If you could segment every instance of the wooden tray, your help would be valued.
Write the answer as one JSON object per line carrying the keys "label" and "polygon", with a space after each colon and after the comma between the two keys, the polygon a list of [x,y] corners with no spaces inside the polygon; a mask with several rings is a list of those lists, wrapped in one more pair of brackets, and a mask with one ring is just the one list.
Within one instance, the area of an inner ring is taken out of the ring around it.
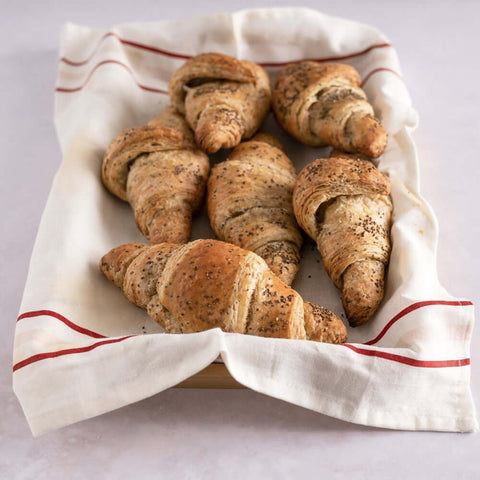
{"label": "wooden tray", "polygon": [[175,388],[206,388],[237,389],[246,388],[235,380],[230,374],[224,364],[220,363],[211,363],[208,367],[182,382],[178,384]]}

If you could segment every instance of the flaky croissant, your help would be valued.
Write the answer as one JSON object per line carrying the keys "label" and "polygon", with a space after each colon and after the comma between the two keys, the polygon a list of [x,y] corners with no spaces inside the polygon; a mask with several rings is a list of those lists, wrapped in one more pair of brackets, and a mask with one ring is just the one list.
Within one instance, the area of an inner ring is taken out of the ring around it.
{"label": "flaky croissant", "polygon": [[210,168],[209,159],[205,153],[196,148],[193,135],[182,116],[171,107],[167,107],[161,115],[151,120],[148,125],[130,128],[118,135],[108,146],[103,160],[102,177],[103,183],[109,191],[118,197],[129,202],[133,209],[137,226],[143,234],[152,244],[164,242],[181,243],[187,242],[190,236],[192,215],[201,206],[204,196],[206,183]]}
{"label": "flaky croissant", "polygon": [[387,133],[375,116],[373,109],[360,85],[360,76],[354,68],[345,64],[321,63],[310,60],[288,65],[281,71],[276,83],[272,98],[272,105],[277,119],[282,127],[296,139],[310,146],[319,146],[330,145],[346,152],[358,153],[375,158],[382,154],[387,144]]}
{"label": "flaky croissant", "polygon": [[305,167],[298,175],[294,190],[293,199],[294,211],[299,224],[317,244],[327,272],[336,286],[342,291],[342,301],[350,326],[356,326],[368,321],[378,307],[384,295],[385,269],[388,263],[391,249],[390,236],[392,205],[389,197],[390,187],[389,178],[378,170],[370,161],[346,154],[335,153],[333,157],[314,161]]}
{"label": "flaky croissant", "polygon": [[302,237],[295,219],[292,204],[292,195],[296,177],[296,172],[290,160],[285,154],[279,141],[269,134],[261,133],[254,136],[251,140],[240,143],[230,154],[226,160],[213,167],[207,185],[207,197],[208,213],[211,225],[218,238],[254,252],[264,259],[274,273],[286,283],[290,285],[299,268]]}
{"label": "flaky croissant", "polygon": [[148,314],[170,333],[193,333],[219,327],[225,332],[244,333],[267,337],[306,339],[334,343],[346,342],[346,329],[341,320],[325,308],[303,301],[298,293],[286,285],[272,273],[264,261],[254,253],[217,240],[197,240],[183,245],[177,245],[165,243],[156,245],[128,244],[114,248],[100,260],[100,269],[108,279],[121,288],[129,301],[147,310]]}
{"label": "flaky croissant", "polygon": [[265,70],[255,63],[218,53],[205,53],[192,58],[172,74],[169,84],[169,93],[173,106],[186,117],[188,123],[195,133],[196,141],[200,148],[208,153],[213,153],[222,148],[233,148],[243,139],[253,135],[269,111],[271,96],[270,80]]}

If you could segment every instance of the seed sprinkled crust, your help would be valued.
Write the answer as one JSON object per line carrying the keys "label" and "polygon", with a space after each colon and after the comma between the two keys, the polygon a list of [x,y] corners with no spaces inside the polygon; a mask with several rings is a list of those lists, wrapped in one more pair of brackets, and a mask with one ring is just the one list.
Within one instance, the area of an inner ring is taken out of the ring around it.
{"label": "seed sprinkled crust", "polygon": [[379,171],[372,162],[355,156],[334,151],[333,157],[317,160],[308,165],[300,172],[295,185],[293,197],[294,210],[298,223],[310,236],[316,242],[326,270],[336,287],[341,290],[344,309],[351,326],[356,326],[366,322],[376,311],[384,295],[384,280],[391,250],[390,233],[392,218],[392,204],[389,197],[390,185],[388,177]]}
{"label": "seed sprinkled crust", "polygon": [[173,244],[146,245],[128,244],[117,247],[105,255],[100,262],[100,268],[107,278],[117,284],[132,303],[146,309],[150,316],[171,333],[192,333],[218,327],[227,332],[242,333],[267,337],[301,339],[307,338],[306,328],[310,328],[311,340],[334,342],[345,341],[346,337],[339,334],[344,328],[340,319],[325,309],[304,303],[299,294],[274,275],[263,260],[257,255],[233,245],[215,240],[197,240],[181,246]]}
{"label": "seed sprinkled crust", "polygon": [[210,165],[207,155],[195,146],[193,135],[184,118],[171,107],[167,107],[161,115],[151,120],[148,125],[128,129],[113,140],[107,149],[103,160],[102,175],[103,182],[110,192],[122,199],[129,202],[132,207],[136,224],[145,237],[152,243],[172,242],[177,243],[184,243],[189,240],[192,216],[200,207],[203,201]]}
{"label": "seed sprinkled crust", "polygon": [[218,238],[246,249],[253,251],[265,259],[272,271],[290,285],[299,267],[302,238],[293,212],[292,196],[296,175],[295,170],[290,160],[283,151],[280,142],[271,135],[261,133],[256,135],[250,140],[241,143],[232,151],[226,160],[214,166],[207,186],[208,212],[212,228]]}
{"label": "seed sprinkled crust", "polygon": [[357,71],[350,65],[335,63],[323,63],[312,61],[303,61],[288,65],[280,72],[272,97],[272,105],[278,122],[291,136],[308,145],[315,146],[331,145],[346,152],[358,153],[376,158],[382,154],[387,144],[388,136],[386,131],[375,117],[373,109],[368,101],[365,93],[360,87],[360,77]]}
{"label": "seed sprinkled crust", "polygon": [[271,96],[271,87],[268,75],[262,67],[252,62],[217,53],[205,53],[192,58],[173,73],[169,83],[169,92],[172,103],[177,110],[183,114],[195,134],[196,141],[200,148],[208,153],[214,153],[223,148],[233,148],[243,139],[251,137],[269,112]]}

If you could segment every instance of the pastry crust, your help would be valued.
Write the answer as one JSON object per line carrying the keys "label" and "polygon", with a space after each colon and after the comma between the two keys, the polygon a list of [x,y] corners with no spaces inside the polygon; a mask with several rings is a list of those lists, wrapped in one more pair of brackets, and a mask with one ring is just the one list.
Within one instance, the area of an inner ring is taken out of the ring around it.
{"label": "pastry crust", "polygon": [[277,119],[281,126],[296,139],[308,145],[315,146],[330,145],[346,152],[358,153],[371,157],[379,157],[383,152],[387,143],[387,133],[375,117],[373,109],[368,101],[365,93],[360,87],[360,77],[357,71],[349,65],[336,63],[321,63],[313,61],[303,61],[288,65],[281,71],[276,83],[272,98],[272,105]]}
{"label": "pastry crust", "polygon": [[286,285],[272,273],[264,261],[258,255],[227,243],[215,240],[197,240],[184,245],[164,244],[149,246],[130,244],[119,246],[107,253],[100,261],[100,269],[109,280],[120,286],[129,300],[144,309],[170,333],[192,333],[218,327],[227,332],[243,333],[267,337],[305,339],[335,343],[345,342],[347,337],[346,329],[341,320],[326,309],[305,303],[297,292]]}
{"label": "pastry crust", "polygon": [[365,322],[373,315],[384,295],[384,279],[391,249],[390,236],[392,205],[389,197],[390,185],[388,177],[382,173],[369,161],[351,155],[336,153],[334,157],[316,160],[304,168],[298,176],[293,195],[294,211],[299,224],[317,244],[327,272],[336,286],[341,290],[343,303],[350,325],[356,326]]}
{"label": "pastry crust", "polygon": [[256,135],[249,141],[243,142],[232,151],[226,160],[213,167],[207,186],[207,197],[208,213],[211,225],[218,238],[256,253],[264,259],[272,270],[277,275],[287,284],[291,284],[299,268],[302,237],[295,219],[292,204],[292,195],[296,177],[295,170],[290,160],[283,151],[280,142],[271,135],[261,133]]}
{"label": "pastry crust", "polygon": [[148,125],[130,128],[119,135],[108,146],[103,160],[102,173],[102,180],[107,189],[116,196],[130,203],[134,212],[136,224],[146,238],[152,243],[172,242],[177,243],[186,243],[190,236],[192,214],[200,208],[203,200],[210,167],[209,160],[205,153],[196,148],[192,134],[182,116],[171,107],[167,107],[161,116],[154,118]]}
{"label": "pastry crust", "polygon": [[269,111],[271,95],[271,88],[268,75],[264,69],[255,63],[218,53],[204,53],[192,58],[173,73],[169,83],[169,93],[173,106],[185,116],[189,125],[195,133],[195,139],[200,148],[208,153],[213,153],[222,148],[231,148],[239,144],[242,139],[248,138],[254,134]]}

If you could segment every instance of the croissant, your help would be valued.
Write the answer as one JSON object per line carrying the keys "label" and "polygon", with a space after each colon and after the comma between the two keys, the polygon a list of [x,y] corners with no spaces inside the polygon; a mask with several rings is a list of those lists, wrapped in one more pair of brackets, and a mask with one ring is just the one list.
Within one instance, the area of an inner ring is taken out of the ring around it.
{"label": "croissant", "polygon": [[208,153],[214,153],[223,148],[231,148],[239,144],[242,139],[251,137],[259,127],[270,109],[271,89],[269,77],[265,70],[255,63],[218,53],[205,53],[192,58],[173,73],[169,83],[169,93],[172,103],[177,110],[186,116],[186,120],[195,133],[195,139],[200,148]]}
{"label": "croissant", "polygon": [[378,307],[384,295],[385,270],[388,263],[391,249],[390,236],[392,205],[389,197],[390,189],[390,179],[378,170],[370,161],[347,154],[335,153],[332,158],[319,159],[306,166],[299,174],[294,188],[293,199],[294,211],[299,224],[317,244],[326,270],[336,287],[342,291],[342,301],[345,312],[351,326],[356,326],[368,321]]}
{"label": "croissant", "polygon": [[287,65],[279,74],[272,97],[272,104],[275,115],[281,126],[296,139],[310,146],[320,146],[329,145],[347,152],[358,153],[375,158],[382,154],[387,144],[387,133],[375,116],[373,109],[360,85],[360,76],[354,68],[346,64],[322,63],[311,61],[303,61],[298,63]]}
{"label": "croissant", "polygon": [[102,170],[102,180],[107,189],[116,196],[130,203],[133,209],[136,223],[141,232],[152,244],[164,242],[181,243],[187,242],[190,236],[192,216],[200,207],[204,197],[206,183],[210,168],[209,160],[206,154],[196,148],[193,135],[182,116],[171,107],[167,107],[160,116],[151,120],[148,125],[130,128],[118,135],[109,145],[104,156]]}
{"label": "croissant", "polygon": [[226,161],[219,163],[213,167],[207,185],[207,205],[211,226],[218,238],[254,252],[264,259],[274,273],[286,283],[290,285],[299,268],[302,237],[295,219],[292,204],[292,195],[296,177],[296,172],[289,158],[284,154],[280,142],[269,134],[261,133],[254,136],[251,140],[241,143],[231,152]]}
{"label": "croissant", "polygon": [[216,240],[197,240],[183,245],[165,243],[156,245],[128,244],[114,248],[102,258],[99,265],[101,270],[109,280],[122,289],[129,301],[142,308],[169,333],[192,333],[218,327],[226,332],[243,333],[267,337],[305,339],[333,343],[346,342],[346,328],[337,316],[325,308],[303,301],[298,293],[286,285],[272,273],[264,261],[257,255],[233,245]]}

